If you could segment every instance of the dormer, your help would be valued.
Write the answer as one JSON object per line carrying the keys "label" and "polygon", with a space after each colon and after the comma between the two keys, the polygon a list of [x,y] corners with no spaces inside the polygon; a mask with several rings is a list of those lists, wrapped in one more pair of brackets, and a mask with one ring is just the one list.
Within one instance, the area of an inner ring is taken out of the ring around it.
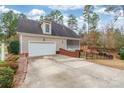
{"label": "dormer", "polygon": [[46,20],[44,20],[41,25],[42,31],[43,29],[43,34],[51,34],[51,22]]}

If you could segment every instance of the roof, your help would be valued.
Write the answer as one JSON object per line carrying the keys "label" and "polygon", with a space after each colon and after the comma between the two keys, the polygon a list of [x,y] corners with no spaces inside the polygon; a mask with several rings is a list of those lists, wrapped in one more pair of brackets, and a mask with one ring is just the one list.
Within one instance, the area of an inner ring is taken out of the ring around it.
{"label": "roof", "polygon": [[[24,18],[19,18],[19,19],[17,27],[17,31],[19,32],[28,33],[37,34],[46,35],[44,34],[43,33],[40,22],[35,20],[31,20]],[[54,36],[56,36],[69,37],[74,38],[79,38],[79,36],[73,31],[67,27],[61,24],[59,24],[53,21],[51,21],[51,31],[52,29],[51,33],[52,31],[51,35]]]}

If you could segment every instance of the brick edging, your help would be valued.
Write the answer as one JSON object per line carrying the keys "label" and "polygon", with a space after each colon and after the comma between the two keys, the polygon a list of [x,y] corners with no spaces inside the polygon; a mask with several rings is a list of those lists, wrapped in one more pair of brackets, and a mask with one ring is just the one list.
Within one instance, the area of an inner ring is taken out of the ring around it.
{"label": "brick edging", "polygon": [[59,54],[69,56],[71,57],[75,57],[79,58],[80,56],[80,51],[77,50],[72,52],[73,51],[69,51],[61,48],[60,47]]}
{"label": "brick edging", "polygon": [[17,88],[21,87],[22,83],[23,83],[26,76],[27,71],[28,63],[27,57],[24,55],[20,55],[20,57],[17,61],[19,67],[18,68],[16,72],[14,78],[14,82],[13,80],[14,84],[13,87],[16,88]]}

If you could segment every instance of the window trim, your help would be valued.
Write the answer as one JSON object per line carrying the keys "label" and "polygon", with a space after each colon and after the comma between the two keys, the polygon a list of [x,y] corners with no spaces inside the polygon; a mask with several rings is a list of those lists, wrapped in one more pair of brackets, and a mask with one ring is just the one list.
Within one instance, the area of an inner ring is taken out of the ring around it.
{"label": "window trim", "polygon": [[[44,30],[45,34],[51,34],[51,24],[50,23],[46,23],[44,24],[44,28],[45,32]],[[49,32],[46,31],[46,25],[49,25]]]}
{"label": "window trim", "polygon": [[[45,24],[45,32],[48,33],[50,32],[50,24],[47,23]],[[48,29],[47,28],[48,27]],[[47,31],[47,30],[49,30]]]}

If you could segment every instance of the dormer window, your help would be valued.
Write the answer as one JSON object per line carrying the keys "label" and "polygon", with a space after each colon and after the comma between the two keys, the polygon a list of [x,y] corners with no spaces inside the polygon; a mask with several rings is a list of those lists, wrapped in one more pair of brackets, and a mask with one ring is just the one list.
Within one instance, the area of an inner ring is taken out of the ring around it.
{"label": "dormer window", "polygon": [[49,33],[50,31],[50,25],[49,24],[45,24],[45,29],[46,33]]}
{"label": "dormer window", "polygon": [[51,34],[51,22],[47,21],[44,21],[41,26],[44,34]]}

